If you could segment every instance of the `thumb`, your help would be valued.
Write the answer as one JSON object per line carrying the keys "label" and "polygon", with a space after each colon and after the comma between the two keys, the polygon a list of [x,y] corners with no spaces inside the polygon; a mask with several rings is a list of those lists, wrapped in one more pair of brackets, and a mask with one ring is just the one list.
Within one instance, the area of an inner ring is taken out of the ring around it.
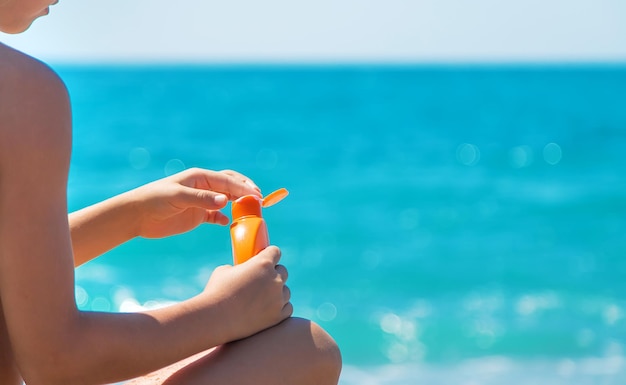
{"label": "thumb", "polygon": [[185,208],[203,208],[209,210],[218,210],[226,206],[228,199],[226,195],[208,190],[198,189],[181,185],[181,189],[177,197],[177,206]]}
{"label": "thumb", "polygon": [[274,246],[271,245],[264,249],[256,256],[257,260],[264,259],[271,261],[274,266],[278,264],[281,258],[281,251],[278,247]]}

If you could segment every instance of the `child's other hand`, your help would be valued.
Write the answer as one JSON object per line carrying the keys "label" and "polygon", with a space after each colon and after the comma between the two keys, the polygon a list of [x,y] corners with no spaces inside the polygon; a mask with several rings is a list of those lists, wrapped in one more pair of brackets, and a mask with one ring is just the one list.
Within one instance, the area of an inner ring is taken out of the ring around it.
{"label": "child's other hand", "polygon": [[209,299],[219,312],[221,318],[225,320],[224,338],[229,341],[247,337],[260,331],[275,325],[292,315],[293,308],[290,302],[291,293],[286,283],[289,274],[283,265],[278,264],[281,254],[279,248],[271,246],[261,251],[258,255],[239,265],[234,266],[226,265],[216,268],[211,276],[202,295]]}
{"label": "child's other hand", "polygon": [[218,210],[224,208],[229,200],[234,200],[244,195],[254,195],[261,196],[259,188],[247,177],[234,171],[213,171],[196,168],[192,168],[143,186],[129,192],[135,205],[137,224],[137,236],[149,238],[160,238],[185,232],[190,230],[205,222],[225,225],[229,224],[229,218]]}

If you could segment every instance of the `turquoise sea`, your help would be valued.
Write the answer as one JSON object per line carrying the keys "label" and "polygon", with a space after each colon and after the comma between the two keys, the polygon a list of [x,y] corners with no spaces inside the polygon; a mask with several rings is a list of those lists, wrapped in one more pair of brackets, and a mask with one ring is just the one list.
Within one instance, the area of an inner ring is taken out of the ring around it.
{"label": "turquoise sea", "polygon": [[[494,384],[626,384],[626,66],[138,66],[54,66],[68,85],[73,103],[75,131],[69,190],[71,211],[188,167],[237,170],[253,178],[266,193],[283,186],[290,190],[290,197],[265,212],[272,242],[283,249],[283,261],[288,267],[296,315],[311,318],[328,330],[341,346],[345,362],[342,385],[433,384],[489,385]],[[77,270],[76,297],[82,309],[126,311],[180,301],[201,291],[214,266],[231,262],[228,228],[206,225],[190,233],[163,240],[135,239]]]}

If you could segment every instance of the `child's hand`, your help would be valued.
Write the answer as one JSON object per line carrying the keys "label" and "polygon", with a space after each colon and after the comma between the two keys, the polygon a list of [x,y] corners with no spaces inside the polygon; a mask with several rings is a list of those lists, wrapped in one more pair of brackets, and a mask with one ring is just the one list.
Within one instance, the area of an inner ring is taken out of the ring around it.
{"label": "child's hand", "polygon": [[281,256],[280,250],[274,246],[270,246],[251,259],[239,265],[234,266],[226,265],[216,268],[211,276],[202,295],[210,299],[210,303],[219,311],[220,318],[224,319],[226,328],[223,332],[227,341],[243,338],[275,325],[292,315],[293,309],[290,299],[291,295],[289,288],[285,285],[288,275],[286,268],[278,263]]}
{"label": "child's hand", "polygon": [[78,266],[135,237],[159,238],[186,232],[205,222],[227,225],[230,219],[219,211],[230,201],[249,194],[261,196],[260,190],[250,179],[234,171],[214,171],[192,168],[171,176],[145,185],[70,214],[69,218],[75,266]]}
{"label": "child's hand", "polygon": [[205,222],[225,225],[229,223],[229,218],[219,211],[227,204],[228,200],[234,200],[244,195],[251,194],[261,196],[259,188],[248,178],[243,175],[233,171],[212,171],[196,168],[192,168],[166,178],[151,183],[130,191],[132,201],[135,202],[137,214],[137,236],[149,238],[159,238],[181,233],[188,231]]}

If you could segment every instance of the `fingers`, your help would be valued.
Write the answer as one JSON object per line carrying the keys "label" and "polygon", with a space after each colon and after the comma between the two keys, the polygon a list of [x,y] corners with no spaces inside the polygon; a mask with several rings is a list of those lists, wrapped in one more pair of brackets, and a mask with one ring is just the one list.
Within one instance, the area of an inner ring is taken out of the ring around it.
{"label": "fingers", "polygon": [[284,319],[292,316],[293,312],[293,306],[291,302],[287,302],[284,306],[281,311],[281,315],[283,318]]}
{"label": "fingers", "polygon": [[280,265],[276,265],[275,269],[277,272],[281,277],[284,283],[285,282],[286,282],[288,278],[288,274],[287,270],[285,266],[278,264]]}
{"label": "fingers", "polygon": [[[232,170],[224,170],[220,172],[232,178],[235,183],[241,182],[245,184],[246,187],[251,187],[254,191],[251,193],[254,195],[261,195],[261,191],[259,187],[249,178],[242,174]],[[245,194],[241,194],[240,196],[247,195]]]}
{"label": "fingers", "polygon": [[289,303],[291,296],[291,292],[289,288],[285,285],[289,277],[288,270],[284,265],[278,264],[281,256],[281,252],[279,248],[275,246],[269,246],[258,254],[258,255],[248,261],[260,260],[264,260],[269,261],[274,268],[274,270],[278,277],[278,282],[283,285],[283,299],[285,303]]}
{"label": "fingers", "polygon": [[261,196],[260,188],[249,178],[237,172],[230,170],[226,170],[218,172],[214,171],[197,168],[192,168],[177,174],[176,178],[179,179],[179,183],[192,188],[204,190],[208,190],[226,195],[228,199],[233,200],[245,195],[252,195]]}
{"label": "fingers", "polygon": [[226,206],[228,198],[223,194],[207,190],[201,190],[181,185],[177,194],[176,195],[176,207],[186,208],[197,207],[209,210],[218,210]]}
{"label": "fingers", "polygon": [[171,176],[170,180],[177,184],[174,194],[168,203],[179,209],[200,208],[207,210],[204,221],[221,225],[229,224],[229,219],[217,211],[225,207],[228,201],[236,199],[244,195],[253,195],[261,197],[260,189],[248,178],[242,174],[229,170],[218,172],[197,168],[193,168]]}
{"label": "fingers", "polygon": [[293,312],[293,306],[290,301],[291,297],[291,291],[289,287],[285,284],[288,278],[288,272],[285,266],[279,264],[274,268],[280,277],[283,285],[282,292],[282,299],[284,304],[281,310],[281,316],[286,318],[291,316]]}
{"label": "fingers", "polygon": [[284,286],[283,289],[283,299],[285,303],[289,303],[291,298],[291,291],[288,286]]}
{"label": "fingers", "polygon": [[204,221],[208,223],[216,224],[221,225],[227,225],[230,221],[228,217],[222,213],[218,211],[215,211],[207,210]]}
{"label": "fingers", "polygon": [[281,316],[285,318],[290,317],[293,313],[293,306],[291,302],[290,303],[291,297],[291,291],[289,287],[284,284],[288,278],[287,271],[285,267],[281,265],[277,265],[276,269],[280,276],[283,277],[282,300],[284,305],[281,310]]}
{"label": "fingers", "polygon": [[260,280],[264,282],[263,286],[265,287],[264,296],[268,301],[269,306],[265,309],[273,309],[272,313],[277,320],[281,320],[290,317],[293,313],[293,306],[291,302],[291,289],[286,285],[289,275],[286,267],[279,263],[281,256],[281,252],[279,248],[275,246],[269,246],[254,257],[243,263],[234,267],[240,269],[249,269]]}

